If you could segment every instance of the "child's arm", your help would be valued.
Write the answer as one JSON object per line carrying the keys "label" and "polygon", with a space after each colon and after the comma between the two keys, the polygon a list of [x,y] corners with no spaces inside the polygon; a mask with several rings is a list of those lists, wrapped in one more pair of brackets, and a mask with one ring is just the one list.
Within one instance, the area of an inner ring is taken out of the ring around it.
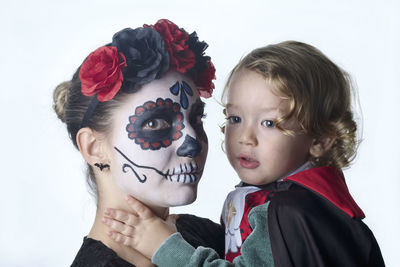
{"label": "child's arm", "polygon": [[242,245],[241,250],[241,256],[235,258],[234,264],[224,260],[219,259],[218,254],[213,250],[209,248],[200,247],[196,249],[186,242],[171,224],[171,220],[164,221],[153,215],[151,211],[137,200],[130,197],[128,201],[134,213],[133,215],[120,210],[108,209],[108,211],[105,223],[113,230],[109,234],[115,241],[132,247],[148,257],[156,264],[160,266],[179,266],[187,264],[191,266],[273,266],[273,259],[268,234],[267,217],[266,219],[268,205],[263,205],[253,208],[249,217],[250,222],[253,228],[253,232]]}

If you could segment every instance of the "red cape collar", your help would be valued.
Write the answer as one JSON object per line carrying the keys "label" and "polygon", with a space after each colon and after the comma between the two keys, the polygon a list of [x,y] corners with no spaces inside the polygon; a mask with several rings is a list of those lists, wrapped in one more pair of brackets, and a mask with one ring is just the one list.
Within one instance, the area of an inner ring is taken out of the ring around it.
{"label": "red cape collar", "polygon": [[348,190],[342,171],[339,170],[333,167],[317,167],[299,172],[284,179],[284,181],[289,180],[294,182],[313,191],[322,196],[353,218],[366,218],[363,212],[353,199]]}

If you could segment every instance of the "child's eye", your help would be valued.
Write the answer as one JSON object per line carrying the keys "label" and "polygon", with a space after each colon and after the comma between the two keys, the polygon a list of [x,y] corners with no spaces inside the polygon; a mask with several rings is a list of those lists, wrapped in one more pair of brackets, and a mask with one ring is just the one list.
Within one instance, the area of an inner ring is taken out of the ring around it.
{"label": "child's eye", "polygon": [[237,116],[230,116],[226,118],[229,123],[234,124],[239,123],[241,122],[241,118]]}
{"label": "child's eye", "polygon": [[270,128],[273,128],[275,125],[274,121],[270,120],[264,120],[261,122],[262,126]]}
{"label": "child's eye", "polygon": [[161,130],[166,129],[170,127],[170,124],[165,120],[160,118],[156,118],[154,119],[150,119],[146,121],[145,122],[142,127],[143,130]]}

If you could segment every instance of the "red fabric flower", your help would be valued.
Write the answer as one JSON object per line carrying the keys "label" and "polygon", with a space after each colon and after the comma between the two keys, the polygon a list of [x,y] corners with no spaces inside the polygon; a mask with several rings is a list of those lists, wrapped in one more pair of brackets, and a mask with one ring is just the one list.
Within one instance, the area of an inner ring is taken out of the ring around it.
{"label": "red fabric flower", "polygon": [[79,77],[81,81],[81,90],[83,95],[90,96],[97,94],[97,97],[100,102],[104,102],[113,98],[120,89],[122,84],[123,78],[122,69],[127,66],[125,56],[121,53],[119,53],[116,47],[109,46],[105,46],[97,49],[91,53],[82,65],[79,73]]}
{"label": "red fabric flower", "polygon": [[185,73],[195,65],[195,56],[193,52],[188,48],[187,41],[189,37],[187,33],[179,29],[177,25],[170,21],[166,19],[161,19],[154,25],[144,25],[144,27],[150,27],[156,30],[162,37],[164,41],[170,56],[170,65],[172,69],[177,71],[181,73]]}
{"label": "red fabric flower", "polygon": [[206,63],[208,67],[202,72],[198,74],[195,81],[194,81],[198,89],[198,91],[201,97],[207,98],[211,97],[214,88],[215,88],[214,84],[212,80],[216,79],[215,72],[215,68],[213,64],[209,59]]}

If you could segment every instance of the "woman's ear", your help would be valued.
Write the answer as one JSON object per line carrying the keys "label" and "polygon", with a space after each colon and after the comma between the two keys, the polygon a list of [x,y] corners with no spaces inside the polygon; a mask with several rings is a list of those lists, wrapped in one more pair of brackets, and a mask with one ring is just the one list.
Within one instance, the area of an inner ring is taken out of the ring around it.
{"label": "woman's ear", "polygon": [[332,146],[335,140],[335,139],[327,137],[323,138],[317,139],[313,139],[309,152],[314,158],[318,158],[323,156]]}
{"label": "woman's ear", "polygon": [[102,141],[101,135],[95,131],[91,129],[86,127],[87,128],[81,128],[78,132],[76,138],[77,144],[80,151],[86,162],[92,166],[93,166],[97,163],[107,163],[108,161],[106,154],[104,152],[104,148],[102,147],[104,144]]}

